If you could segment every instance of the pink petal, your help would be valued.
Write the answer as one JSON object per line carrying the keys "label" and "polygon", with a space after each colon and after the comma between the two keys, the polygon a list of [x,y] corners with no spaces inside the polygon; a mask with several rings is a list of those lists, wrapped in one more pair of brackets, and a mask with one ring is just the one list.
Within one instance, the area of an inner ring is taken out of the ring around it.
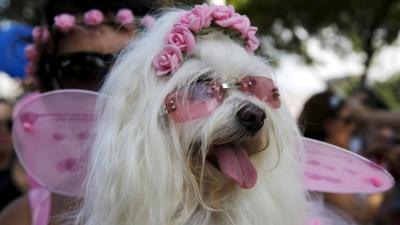
{"label": "pink petal", "polygon": [[214,22],[220,26],[225,28],[230,27],[235,24],[238,23],[240,23],[242,20],[243,19],[239,16],[235,16],[231,17],[225,20],[217,20]]}
{"label": "pink petal", "polygon": [[155,18],[149,15],[145,15],[142,19],[141,24],[145,27],[147,28],[151,28],[154,24],[156,20]]}
{"label": "pink petal", "polygon": [[104,19],[103,13],[99,10],[95,9],[92,9],[84,14],[84,20],[85,24],[89,25],[90,26],[95,26],[101,24]]}
{"label": "pink petal", "polygon": [[133,12],[129,9],[128,9],[124,8],[126,9],[121,9],[117,12],[116,19],[120,24],[124,25],[133,24],[134,20],[134,16]]}
{"label": "pink petal", "polygon": [[31,44],[29,45],[27,45],[24,50],[25,56],[29,61],[37,62],[39,59],[39,55],[40,55],[35,45]]}
{"label": "pink petal", "polygon": [[59,15],[54,17],[54,23],[55,25],[60,31],[65,33],[70,31],[75,25],[75,16],[65,13]]}

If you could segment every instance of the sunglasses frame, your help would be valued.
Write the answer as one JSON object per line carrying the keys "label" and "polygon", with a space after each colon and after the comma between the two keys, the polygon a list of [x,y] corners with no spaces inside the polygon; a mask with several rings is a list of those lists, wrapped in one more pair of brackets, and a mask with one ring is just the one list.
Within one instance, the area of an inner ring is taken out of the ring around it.
{"label": "sunglasses frame", "polygon": [[[268,80],[273,86],[274,87],[270,90],[272,95],[273,100],[276,101],[276,104],[273,104],[268,101],[265,101],[259,98],[258,96],[254,95],[255,97],[268,104],[272,106],[272,108],[279,108],[280,106],[280,98],[279,89],[274,85],[273,80],[267,77],[257,76],[246,76],[238,80],[223,82],[219,80],[211,81],[210,88],[214,83],[218,84],[218,86],[222,88],[222,98],[221,103],[225,97],[225,94],[226,90],[231,89],[238,89],[242,92],[246,94],[250,94],[253,95],[249,92],[246,92],[242,90],[243,79],[249,79],[253,78],[264,79]],[[176,106],[174,101],[171,101],[167,102],[167,100],[171,94],[176,93],[180,90],[176,89],[173,91],[165,97],[164,103],[163,114],[169,114],[175,111],[176,110]],[[247,83],[250,87],[253,83]]]}
{"label": "sunglasses frame", "polygon": [[[94,69],[100,69],[105,71],[104,73],[108,72],[114,62],[114,54],[105,54],[94,52],[73,52],[75,53],[70,53],[62,55],[56,56],[50,61],[49,67],[49,71],[54,75],[59,82],[64,79],[73,78],[68,76],[62,75],[64,74],[63,70],[64,70],[72,66],[79,67],[83,70],[87,70],[91,66],[92,66],[94,61],[91,60],[92,65],[85,67],[83,66],[86,61],[90,62],[89,58],[100,60],[105,65],[97,68],[91,68]],[[99,74],[95,76],[101,77],[106,74]],[[84,79],[84,77],[81,78]]]}

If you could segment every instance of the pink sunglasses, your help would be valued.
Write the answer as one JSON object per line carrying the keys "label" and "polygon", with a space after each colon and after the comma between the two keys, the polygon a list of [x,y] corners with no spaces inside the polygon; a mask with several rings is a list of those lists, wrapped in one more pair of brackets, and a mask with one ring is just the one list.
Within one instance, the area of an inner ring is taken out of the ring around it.
{"label": "pink sunglasses", "polygon": [[243,77],[240,81],[232,82],[223,82],[212,80],[214,81],[207,80],[198,82],[189,87],[188,91],[180,90],[176,90],[166,96],[164,103],[165,110],[172,118],[176,122],[186,122],[210,115],[214,111],[221,105],[224,99],[225,91],[227,89],[239,89],[244,93],[254,96],[270,105],[273,108],[279,108],[281,103],[280,102],[278,90],[271,79],[264,77],[253,76]]}

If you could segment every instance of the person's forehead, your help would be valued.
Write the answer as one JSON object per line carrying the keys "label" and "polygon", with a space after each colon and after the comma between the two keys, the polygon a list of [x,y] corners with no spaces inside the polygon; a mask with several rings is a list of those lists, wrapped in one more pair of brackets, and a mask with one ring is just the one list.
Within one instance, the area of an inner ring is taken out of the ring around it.
{"label": "person's forehead", "polygon": [[83,52],[81,51],[104,53],[114,53],[125,47],[128,43],[135,35],[133,31],[118,31],[114,28],[106,25],[102,25],[93,29],[86,29],[82,27],[76,28],[73,32],[69,33],[60,40],[58,44],[58,55],[66,54],[76,52]]}

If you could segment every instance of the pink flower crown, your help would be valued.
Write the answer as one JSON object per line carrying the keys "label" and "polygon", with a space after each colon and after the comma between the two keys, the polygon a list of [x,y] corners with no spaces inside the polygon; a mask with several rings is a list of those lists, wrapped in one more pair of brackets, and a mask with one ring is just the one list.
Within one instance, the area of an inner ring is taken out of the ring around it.
{"label": "pink flower crown", "polygon": [[[50,32],[48,28],[44,26],[36,26],[32,31],[33,43],[28,45],[25,49],[25,56],[29,62],[25,67],[25,73],[33,78],[35,78],[38,69],[37,64],[40,58],[40,46],[47,43],[50,38]],[[78,25],[76,21],[77,20],[75,16],[67,13],[63,13],[54,17],[54,24],[53,29],[54,29],[63,33],[67,33],[71,31]],[[124,8],[119,10],[116,14],[114,18],[115,22],[116,22],[126,29],[130,30],[134,28],[135,17],[133,13],[130,9]],[[86,12],[83,17],[83,23],[88,26],[97,26],[104,22],[105,17],[101,11],[96,9],[93,9]],[[149,15],[145,15],[141,21],[141,25],[146,28],[150,28],[154,24],[155,18]]]}
{"label": "pink flower crown", "polygon": [[[55,28],[61,32],[65,33],[71,31],[76,25],[76,16],[66,13],[62,13],[54,17],[54,24]],[[133,12],[129,9],[120,9],[115,16],[114,19],[117,23],[121,24],[124,28],[129,29],[133,29],[133,23],[135,19]],[[102,24],[105,19],[105,17],[101,11],[97,9],[93,9],[86,12],[83,17],[83,22],[88,26],[96,26]]]}
{"label": "pink flower crown", "polygon": [[209,29],[217,27],[238,33],[243,41],[248,52],[253,53],[259,46],[259,42],[256,36],[257,27],[251,26],[250,21],[247,16],[236,13],[233,6],[210,6],[206,4],[196,6],[190,11],[184,13],[174,25],[171,31],[167,35],[165,39],[165,48],[153,59],[153,65],[156,70],[156,75],[161,76],[176,72],[182,63],[184,54],[191,55],[195,47],[196,42],[195,35],[198,34],[209,33]]}

